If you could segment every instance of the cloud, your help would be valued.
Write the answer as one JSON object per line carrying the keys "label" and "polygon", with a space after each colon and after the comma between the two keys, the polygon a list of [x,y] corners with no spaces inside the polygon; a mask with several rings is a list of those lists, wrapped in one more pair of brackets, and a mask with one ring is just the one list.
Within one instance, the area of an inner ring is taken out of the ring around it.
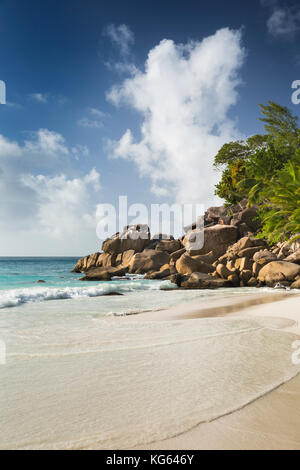
{"label": "cloud", "polygon": [[53,177],[42,175],[35,176],[31,174],[22,176],[21,182],[34,193],[38,208],[37,214],[38,222],[38,229],[43,233],[59,238],[65,237],[70,237],[74,235],[74,231],[78,231],[78,224],[90,222],[89,203],[89,197],[91,189],[97,191],[100,189],[99,181],[100,175],[94,168],[88,174],[81,178],[68,179],[64,173]]}
{"label": "cloud", "polygon": [[31,95],[30,93],[30,98],[34,101],[44,104],[48,102],[49,95],[45,93],[32,93]]}
{"label": "cloud", "polygon": [[91,107],[87,109],[88,112],[91,117],[84,116],[76,122],[78,126],[88,128],[99,129],[103,127],[103,120],[109,116],[108,114],[96,108]]}
{"label": "cloud", "polygon": [[96,108],[90,107],[92,108],[88,108],[89,111],[91,115],[96,116],[98,118],[102,119],[106,117],[107,115],[107,114],[100,110]]}
{"label": "cloud", "polygon": [[270,0],[268,1],[264,0],[260,0],[263,7],[268,7],[270,11],[270,15],[267,21],[267,27],[268,31],[272,36],[277,37],[292,38],[300,29],[300,7],[297,5],[291,6],[281,5],[275,0]]}
{"label": "cloud", "polygon": [[90,119],[85,116],[83,117],[77,121],[78,126],[82,127],[87,128],[99,129],[103,127],[103,123],[101,121],[95,120]]}
{"label": "cloud", "polygon": [[100,175],[96,169],[77,174],[71,160],[72,156],[79,157],[83,155],[88,155],[88,147],[81,145],[67,146],[66,142],[62,135],[46,129],[41,129],[36,132],[31,132],[23,143],[11,140],[0,134],[0,220],[2,220],[0,235],[0,243],[3,254],[70,254],[84,253],[86,243],[86,250],[95,249],[96,239],[96,220],[95,215],[97,206],[95,202],[100,186]]}
{"label": "cloud", "polygon": [[68,98],[63,95],[56,95],[49,93],[33,93],[29,95],[29,98],[33,101],[37,103],[44,104],[48,103],[51,101],[56,103],[59,105],[63,105],[69,102],[69,98]]}
{"label": "cloud", "polygon": [[36,132],[31,133],[31,139],[25,141],[25,145],[24,150],[33,154],[36,153],[41,153],[45,156],[54,156],[62,154],[64,155],[68,155],[69,151],[65,143],[63,136],[58,133],[51,131],[47,129],[40,129]]}
{"label": "cloud", "polygon": [[88,157],[89,155],[89,150],[87,146],[79,144],[75,145],[77,146],[72,147],[71,151],[74,156],[76,160],[78,160],[82,157]]}
{"label": "cloud", "polygon": [[117,72],[119,74],[130,74],[132,75],[137,72],[137,68],[135,66],[132,62],[132,58],[131,49],[134,43],[134,35],[128,25],[122,24],[118,25],[110,24],[103,31],[103,36],[107,37],[112,43],[118,51],[118,59],[110,57],[109,59],[104,61],[105,65],[109,70]]}
{"label": "cloud", "polygon": [[126,57],[129,55],[131,46],[134,44],[134,35],[130,28],[125,24],[116,25],[114,24],[109,24],[103,31],[103,35],[109,38],[113,44],[117,47],[122,57]]}
{"label": "cloud", "polygon": [[166,196],[181,203],[194,202],[209,204],[213,203],[214,186],[218,178],[212,167],[214,155],[224,143],[241,137],[233,120],[228,117],[228,112],[238,99],[237,87],[240,82],[238,72],[243,63],[245,54],[241,44],[241,33],[225,28],[200,41],[195,41],[184,44],[176,44],[171,40],[163,40],[149,52],[144,71],[139,71],[111,89],[106,97],[117,106],[125,104],[139,112],[142,117],[140,140],[135,139],[131,130],[127,129],[119,141],[109,141],[108,146],[111,157],[126,159],[135,163],[139,169],[140,175],[151,179],[151,189],[157,196]]}

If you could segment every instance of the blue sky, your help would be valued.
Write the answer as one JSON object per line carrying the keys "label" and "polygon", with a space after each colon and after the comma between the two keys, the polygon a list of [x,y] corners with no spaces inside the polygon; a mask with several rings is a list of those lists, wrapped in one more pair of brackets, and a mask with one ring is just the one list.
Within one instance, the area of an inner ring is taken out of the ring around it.
{"label": "blue sky", "polygon": [[288,106],[299,116],[300,107],[291,103],[291,83],[300,78],[300,8],[295,1],[194,1],[164,0],[148,2],[134,1],[34,1],[9,0],[0,2],[0,79],[5,81],[7,89],[7,105],[0,105],[0,141],[1,255],[81,255],[100,249],[95,230],[97,204],[116,203],[119,195],[128,195],[129,203],[196,202],[214,205],[213,187],[218,178],[211,168],[214,152],[226,141],[262,131],[257,104],[272,100]]}

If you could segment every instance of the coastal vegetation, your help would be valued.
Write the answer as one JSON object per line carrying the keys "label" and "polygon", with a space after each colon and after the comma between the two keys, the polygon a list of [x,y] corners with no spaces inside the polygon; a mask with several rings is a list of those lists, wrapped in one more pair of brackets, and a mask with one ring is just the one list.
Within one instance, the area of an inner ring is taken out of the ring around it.
{"label": "coastal vegetation", "polygon": [[[151,237],[150,228],[146,225],[128,225],[120,232],[103,241],[102,252],[98,252],[80,259],[74,268],[74,272],[82,272],[84,281],[107,281],[121,276],[144,275],[145,279],[168,280],[182,288],[189,289],[212,289],[220,287],[261,287],[265,286],[296,289],[300,288],[300,216],[300,131],[297,117],[292,115],[289,109],[273,102],[269,102],[265,105],[260,105],[266,134],[250,136],[247,140],[227,143],[221,148],[215,157],[214,166],[222,171],[221,181],[216,187],[216,194],[225,200],[225,205],[206,209],[203,219],[204,230],[198,227],[196,223],[184,227],[184,234],[176,240],[172,235],[155,234]],[[194,242],[197,237],[204,243],[196,246]]]}
{"label": "coastal vegetation", "polygon": [[215,157],[214,162],[215,167],[222,170],[222,176],[220,182],[216,186],[216,194],[225,200],[225,205],[229,206],[238,203],[246,198],[249,205],[258,204],[258,217],[261,227],[260,236],[265,238],[271,243],[287,240],[293,235],[298,239],[300,230],[300,130],[297,116],[293,115],[289,109],[269,100],[266,105],[260,105],[262,115],[260,119],[264,124],[265,134],[251,136],[247,140],[227,143],[221,148]]}

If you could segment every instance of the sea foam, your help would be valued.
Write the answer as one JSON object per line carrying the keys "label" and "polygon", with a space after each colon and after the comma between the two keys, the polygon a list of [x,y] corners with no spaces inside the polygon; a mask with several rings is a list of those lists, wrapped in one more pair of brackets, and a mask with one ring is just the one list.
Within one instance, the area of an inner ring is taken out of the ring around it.
{"label": "sea foam", "polygon": [[157,290],[169,288],[175,288],[176,286],[168,281],[150,281],[144,280],[142,275],[138,277],[126,277],[108,282],[103,282],[92,285],[86,285],[78,287],[35,287],[16,289],[4,290],[0,291],[0,309],[10,307],[15,307],[30,302],[40,302],[52,300],[69,299],[73,299],[85,297],[96,297],[115,293],[122,294],[142,290]]}

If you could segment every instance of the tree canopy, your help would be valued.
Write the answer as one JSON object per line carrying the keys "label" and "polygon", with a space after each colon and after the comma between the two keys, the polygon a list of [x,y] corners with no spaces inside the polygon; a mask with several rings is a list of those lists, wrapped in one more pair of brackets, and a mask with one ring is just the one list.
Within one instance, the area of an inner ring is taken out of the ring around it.
{"label": "tree canopy", "polygon": [[263,116],[259,119],[264,123],[265,134],[254,135],[243,141],[237,141],[225,143],[214,158],[214,168],[223,170],[220,182],[216,186],[216,194],[225,200],[226,205],[235,204],[247,197],[250,205],[256,202],[261,208],[259,218],[261,218],[263,235],[273,242],[286,238],[300,229],[299,219],[300,207],[300,130],[298,126],[298,117],[293,115],[289,109],[269,100],[266,105],[259,105]]}

